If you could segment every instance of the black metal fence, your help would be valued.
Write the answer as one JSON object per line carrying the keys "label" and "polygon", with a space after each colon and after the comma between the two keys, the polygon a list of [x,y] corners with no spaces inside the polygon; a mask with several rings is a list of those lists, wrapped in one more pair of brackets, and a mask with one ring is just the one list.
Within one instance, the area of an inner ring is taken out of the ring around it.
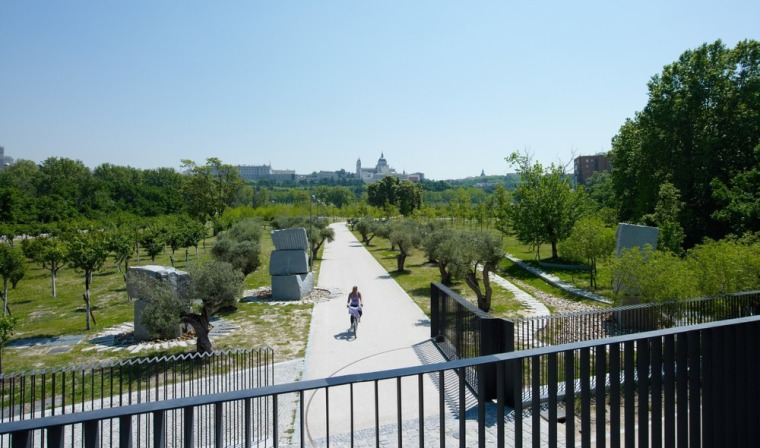
{"label": "black metal fence", "polygon": [[[97,409],[103,409],[232,391],[272,385],[274,372],[274,352],[270,347],[250,350],[217,351],[210,353],[192,353],[150,358],[135,358],[112,363],[103,363],[57,369],[31,371],[0,375],[0,423],[59,415],[74,414]],[[262,438],[267,438],[270,422],[261,421],[257,427]],[[106,425],[99,428],[102,433],[118,431],[118,426]],[[139,432],[147,428],[145,422],[138,421],[134,430]],[[82,436],[73,432],[68,435],[71,445]],[[256,401],[255,406],[264,408],[270,404]],[[0,447],[9,446],[0,439]],[[195,419],[202,419],[204,415],[197,415]],[[178,439],[175,433],[170,439]]]}
{"label": "black metal fence", "polygon": [[515,331],[515,349],[520,350],[609,337],[675,327],[692,325],[760,314],[760,291],[753,291],[706,298],[697,298],[674,302],[639,304],[612,308],[518,319],[513,319]]}
{"label": "black metal fence", "polygon": [[[11,422],[0,424],[0,437],[14,446],[29,446],[33,438],[50,446],[69,445],[62,435],[81,427],[83,446],[109,445],[114,446],[254,446],[251,429],[259,411],[274,421],[271,445],[277,447],[281,431],[292,431],[293,446],[307,446],[305,395],[317,392],[329,398],[330,404],[315,411],[326,414],[321,432],[329,435],[316,446],[363,446],[389,444],[424,446],[509,446],[653,446],[760,447],[760,383],[760,315],[738,319],[541,348],[388,371],[349,375],[201,396],[183,398]],[[464,380],[465,369],[481,370],[491,368],[496,371],[497,394],[495,404],[486,399],[480,381],[477,399],[471,403],[466,400],[469,389]],[[294,428],[277,418],[282,397],[295,394],[301,399]],[[519,399],[512,410],[506,407],[507,391],[520,395],[525,387],[531,400],[525,405]],[[527,381],[520,381],[522,368],[544,364],[548,367]],[[228,413],[241,408],[242,422],[229,431]],[[105,438],[99,428],[118,424],[117,440]],[[200,425],[213,434],[210,443],[193,438]],[[179,444],[164,438],[170,427],[186,436]],[[251,401],[265,399],[273,404],[269,410],[252,410]],[[135,438],[134,427],[142,420],[149,429],[146,438]],[[458,391],[456,402],[445,402],[444,390],[453,387]],[[438,397],[435,406],[422,408],[428,393]],[[372,417],[367,429],[354,422],[368,414]],[[204,408],[213,410],[204,421],[195,418]],[[418,401],[420,410],[405,413],[406,405]],[[424,386],[431,378],[435,379],[436,391]],[[177,413],[183,418],[172,422],[170,413]],[[392,399],[393,405],[385,405],[384,399]],[[507,380],[512,371],[517,381]],[[541,384],[549,384],[544,395]]]}
{"label": "black metal fence", "polygon": [[[527,350],[546,346],[579,342],[661,329],[730,319],[760,314],[760,292],[756,291],[708,298],[698,298],[675,302],[645,304],[511,320],[491,318],[468,301],[440,283],[432,283],[431,288],[431,335],[448,359],[452,360],[519,350]],[[545,360],[538,364],[526,366],[520,371],[523,383],[544,377],[547,367]],[[495,391],[493,372],[486,369],[482,374],[486,382],[486,398],[493,398]],[[474,369],[469,369],[465,381],[477,391],[479,375]],[[517,397],[507,396],[508,403],[514,404]],[[560,369],[565,369],[564,359],[559,359]],[[544,374],[533,375],[533,369],[539,369]],[[523,400],[530,398],[523,395]]]}

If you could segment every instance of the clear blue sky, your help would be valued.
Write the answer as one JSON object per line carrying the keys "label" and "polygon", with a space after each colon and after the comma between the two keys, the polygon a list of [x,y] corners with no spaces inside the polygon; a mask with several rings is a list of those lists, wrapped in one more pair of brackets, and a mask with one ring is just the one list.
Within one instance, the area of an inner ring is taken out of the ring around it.
{"label": "clear blue sky", "polygon": [[594,2],[438,1],[60,1],[1,0],[0,5],[0,144],[11,157],[39,162],[51,156],[79,159],[92,168],[104,162],[141,168],[179,167],[181,158],[203,163],[208,156],[233,164],[271,164],[274,169],[294,169],[299,174],[343,168],[352,172],[359,156],[365,166],[374,165],[382,152],[396,171],[423,171],[429,179],[444,179],[513,172],[503,159],[512,151],[528,149],[541,163],[569,162],[572,154],[587,155],[610,150],[610,141],[624,121],[646,105],[646,82],[684,51],[721,38],[729,47],[744,39],[760,39],[760,1],[598,1]]}

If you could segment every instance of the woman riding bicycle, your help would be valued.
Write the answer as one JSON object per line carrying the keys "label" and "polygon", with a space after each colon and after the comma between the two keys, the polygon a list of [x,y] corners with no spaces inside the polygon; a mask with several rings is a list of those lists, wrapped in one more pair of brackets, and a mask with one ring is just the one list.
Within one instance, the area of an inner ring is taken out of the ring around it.
{"label": "woman riding bicycle", "polygon": [[347,308],[349,308],[350,322],[353,323],[352,308],[358,311],[358,317],[360,318],[362,315],[363,301],[361,293],[358,290],[358,286],[353,286],[351,293],[349,293],[347,301]]}

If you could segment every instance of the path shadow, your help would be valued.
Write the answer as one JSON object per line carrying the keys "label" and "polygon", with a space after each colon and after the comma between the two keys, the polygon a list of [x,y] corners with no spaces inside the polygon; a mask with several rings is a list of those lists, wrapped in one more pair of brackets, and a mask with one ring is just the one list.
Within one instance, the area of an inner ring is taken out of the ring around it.
{"label": "path shadow", "polygon": [[414,325],[418,327],[430,327],[431,325],[431,323],[429,319],[418,319],[418,320]]}

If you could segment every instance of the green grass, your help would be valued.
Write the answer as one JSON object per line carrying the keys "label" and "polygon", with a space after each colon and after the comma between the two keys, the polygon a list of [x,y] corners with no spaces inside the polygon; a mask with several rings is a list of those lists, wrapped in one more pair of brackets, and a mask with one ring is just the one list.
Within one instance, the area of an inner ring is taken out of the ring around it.
{"label": "green grass", "polygon": [[[83,350],[91,346],[86,339],[114,326],[133,321],[134,302],[128,300],[123,277],[110,256],[103,269],[94,274],[91,286],[91,303],[96,323],[88,332],[86,328],[83,295],[84,291],[84,274],[67,268],[59,271],[57,278],[57,297],[52,299],[50,273],[35,264],[29,263],[26,275],[9,294],[9,304],[13,315],[19,321],[11,340],[68,335],[85,335],[85,341],[73,346],[69,352],[49,354],[50,347],[38,348],[6,349],[2,351],[2,369],[6,373],[121,360],[135,356],[120,352],[99,353]],[[235,334],[214,341],[214,349],[253,348],[267,345],[275,349],[277,361],[303,357],[309,332],[312,304],[295,303],[282,305],[266,303],[241,303],[237,311],[226,313],[221,316],[241,327]],[[260,241],[262,265],[245,279],[245,290],[271,285],[268,264],[273,244],[266,229]],[[171,252],[168,247],[154,262],[142,255],[139,261],[135,259],[130,261],[130,267],[153,264],[169,266]],[[201,244],[196,258],[194,247],[190,249],[190,264],[208,260],[215,238],[207,238],[205,251]],[[139,356],[157,356],[185,352],[193,349],[174,348],[166,350],[140,351]],[[175,254],[175,267],[180,270],[186,269],[184,248]],[[314,264],[315,277],[319,272],[321,250]]]}

